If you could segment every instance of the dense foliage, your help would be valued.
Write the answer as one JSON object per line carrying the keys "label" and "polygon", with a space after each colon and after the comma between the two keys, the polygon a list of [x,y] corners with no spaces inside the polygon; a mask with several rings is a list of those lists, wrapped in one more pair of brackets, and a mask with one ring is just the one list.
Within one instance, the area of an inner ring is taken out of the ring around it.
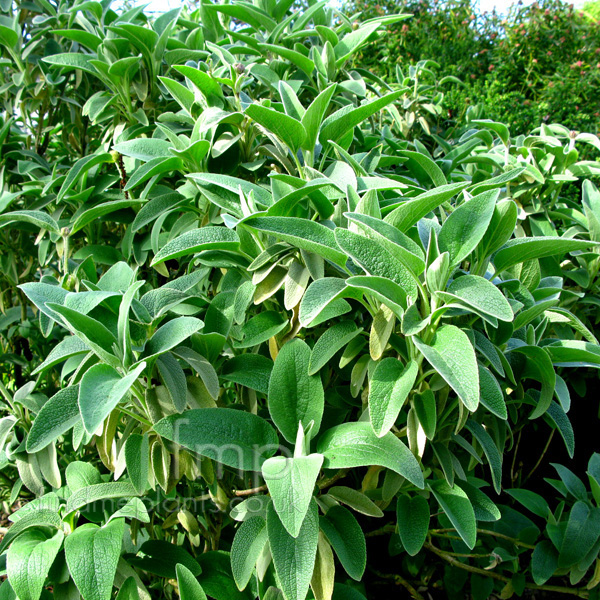
{"label": "dense foliage", "polygon": [[[600,352],[596,336],[600,300],[600,194],[593,180],[600,172],[598,137],[543,123],[525,137],[470,110],[458,124],[443,115],[443,81],[426,61],[383,79],[355,62],[367,43],[407,20],[407,15],[384,15],[359,23],[321,2],[295,11],[290,0],[200,4],[192,13],[175,10],[150,20],[141,9],[114,11],[108,2],[4,2],[0,23],[2,87],[0,234],[1,485],[11,521],[0,543],[1,598],[144,599],[154,597],[284,600],[376,598],[403,588],[414,598],[437,588],[450,598],[510,597],[531,589],[595,598],[600,588],[600,453],[584,457],[588,474],[574,472],[575,435],[569,417],[583,403],[588,380],[597,380]],[[534,479],[554,436],[556,478]]]}
{"label": "dense foliage", "polygon": [[600,22],[591,11],[580,11],[560,0],[545,0],[526,6],[515,2],[505,15],[478,11],[472,0],[384,0],[376,4],[359,0],[347,4],[349,10],[361,11],[363,18],[394,13],[400,10],[415,15],[408,21],[390,26],[388,36],[360,50],[356,62],[380,75],[395,78],[397,65],[404,70],[407,63],[415,64],[422,59],[433,59],[439,66],[440,74],[457,76],[463,84],[448,89],[444,107],[455,117],[461,118],[467,105],[480,104],[486,118],[502,121],[510,126],[514,133],[527,134],[534,124],[559,122],[574,130],[598,132],[600,125]]}

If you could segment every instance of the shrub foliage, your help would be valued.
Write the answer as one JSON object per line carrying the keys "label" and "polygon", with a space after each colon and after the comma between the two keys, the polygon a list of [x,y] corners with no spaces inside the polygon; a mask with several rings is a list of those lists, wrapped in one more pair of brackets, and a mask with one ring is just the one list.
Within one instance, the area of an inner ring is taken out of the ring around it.
{"label": "shrub foliage", "polygon": [[349,11],[359,11],[363,18],[394,13],[400,10],[413,14],[412,19],[391,26],[386,37],[359,50],[357,61],[380,75],[396,78],[396,67],[426,59],[437,61],[442,73],[458,76],[462,81],[462,86],[453,88],[446,98],[445,106],[454,116],[460,116],[469,104],[482,104],[486,117],[509,124],[514,133],[528,134],[534,124],[559,122],[575,130],[597,132],[600,125],[600,102],[597,92],[600,86],[600,20],[592,16],[592,11],[580,11],[560,0],[543,0],[524,6],[520,3],[513,3],[506,15],[490,12],[481,13],[471,0],[384,0],[376,4],[358,0],[347,3]]}
{"label": "shrub foliage", "polygon": [[[359,23],[321,1],[295,11],[291,1],[202,2],[195,11],[173,10],[150,20],[140,8],[118,11],[105,2],[1,2],[2,87],[0,234],[1,449],[2,487],[8,505],[20,501],[0,544],[1,598],[144,599],[154,597],[287,600],[380,597],[382,583],[400,584],[415,598],[438,586],[451,598],[521,595],[525,589],[594,596],[600,577],[600,454],[591,455],[585,480],[567,466],[576,446],[569,414],[573,389],[581,395],[600,364],[600,350],[594,331],[598,319],[600,255],[600,194],[592,181],[600,164],[579,156],[600,149],[598,137],[547,124],[516,138],[502,122],[474,118],[447,124],[442,113],[443,85],[426,61],[386,80],[356,64],[357,53],[408,15],[383,15]],[[532,479],[555,433],[563,447],[555,478],[541,484]]]}

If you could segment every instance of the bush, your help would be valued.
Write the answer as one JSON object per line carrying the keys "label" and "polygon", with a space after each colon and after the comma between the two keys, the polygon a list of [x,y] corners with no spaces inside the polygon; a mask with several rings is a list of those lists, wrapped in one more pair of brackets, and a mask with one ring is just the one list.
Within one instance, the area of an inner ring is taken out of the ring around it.
{"label": "bush", "polygon": [[582,394],[600,366],[600,349],[595,335],[600,276],[600,194],[593,182],[600,163],[580,158],[581,149],[600,150],[598,137],[544,124],[525,138],[469,109],[457,123],[441,115],[443,81],[427,61],[385,80],[351,63],[369,40],[405,18],[385,16],[359,24],[321,3],[292,11],[290,2],[203,4],[191,12],[174,10],[149,20],[140,9],[113,11],[107,3],[52,4],[38,0],[19,6],[2,4],[2,191],[0,198],[2,393],[5,403],[0,421],[1,482],[10,524],[0,542],[2,598],[189,598],[336,599],[377,597],[403,586],[415,599],[428,589],[443,588],[449,598],[521,595],[526,589],[593,597],[597,593],[600,540],[600,453],[590,455],[585,483],[574,470],[571,390]]}
{"label": "bush", "polygon": [[[357,61],[369,65],[376,73],[390,77],[394,74],[395,65],[433,58],[439,65],[441,74],[458,76],[464,84],[446,98],[445,106],[454,114],[459,113],[466,102],[481,103],[488,118],[510,123],[516,133],[526,134],[534,124],[559,122],[575,130],[596,132],[600,124],[600,103],[597,92],[600,87],[600,67],[599,22],[585,12],[576,11],[560,0],[546,0],[526,6],[519,3],[513,4],[504,19],[494,12],[479,14],[470,0],[452,0],[446,3],[435,0],[403,1],[400,10],[413,15],[408,21],[393,26],[384,43],[371,44],[362,49]],[[383,2],[375,6],[365,3],[350,3],[351,10],[360,10],[367,16],[395,13],[399,8],[396,2]]]}

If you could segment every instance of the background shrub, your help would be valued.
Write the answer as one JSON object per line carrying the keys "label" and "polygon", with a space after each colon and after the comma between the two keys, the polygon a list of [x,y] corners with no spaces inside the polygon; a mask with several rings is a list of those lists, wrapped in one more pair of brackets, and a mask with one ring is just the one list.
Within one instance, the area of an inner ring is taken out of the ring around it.
{"label": "background shrub", "polygon": [[587,11],[577,11],[572,6],[558,0],[544,1],[527,6],[513,4],[506,15],[500,16],[494,12],[480,14],[469,0],[445,2],[421,0],[416,2],[371,4],[359,2],[348,6],[366,16],[404,12],[414,15],[410,20],[391,26],[389,36],[364,48],[358,60],[363,61],[378,73],[393,77],[396,64],[414,63],[423,59],[434,59],[440,66],[440,74],[458,76],[464,84],[446,96],[445,106],[453,115],[462,114],[465,104],[483,104],[486,117],[508,123],[516,133],[526,133],[533,124],[559,122],[577,131],[597,131],[600,120],[600,107],[597,91],[600,84],[600,65],[599,22]]}
{"label": "background shrub", "polygon": [[[150,18],[139,8],[113,10],[108,3],[0,3],[2,125],[0,129],[0,364],[0,484],[7,526],[0,541],[0,598],[145,599],[153,597],[277,600],[375,598],[404,590],[417,600],[433,589],[453,598],[521,595],[531,591],[594,598],[600,588],[600,454],[580,428],[596,422],[598,406],[589,391],[597,381],[600,257],[599,139],[595,134],[545,122],[521,135],[517,125],[486,119],[485,105],[467,102],[448,115],[448,97],[458,103],[456,74],[426,59],[396,65],[380,77],[356,57],[389,28],[409,23],[405,16],[384,14],[360,23],[324,3],[300,7],[268,0],[200,5]],[[478,18],[459,5],[455,12],[466,32]]]}

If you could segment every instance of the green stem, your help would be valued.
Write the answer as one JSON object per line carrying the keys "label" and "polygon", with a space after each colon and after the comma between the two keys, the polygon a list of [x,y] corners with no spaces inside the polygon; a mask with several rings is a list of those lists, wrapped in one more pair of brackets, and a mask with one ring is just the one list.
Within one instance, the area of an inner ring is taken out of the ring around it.
{"label": "green stem", "polygon": [[136,420],[142,424],[147,426],[151,428],[153,424],[148,420],[141,416],[123,407],[119,407],[119,410],[125,414]]}
{"label": "green stem", "polygon": [[12,408],[14,408],[12,402],[12,397],[5,386],[1,380],[0,381],[0,392],[7,402],[11,407]]}
{"label": "green stem", "polygon": [[69,236],[64,234],[63,239],[63,273],[66,277],[68,275],[68,271],[69,249]]}
{"label": "green stem", "polygon": [[[507,583],[511,581],[509,578],[494,572],[469,565],[464,563],[440,549],[425,541],[424,547],[438,556],[453,566],[457,567],[464,570]],[[589,592],[581,588],[567,587],[547,585],[539,585],[526,583],[525,587],[532,590],[540,590],[554,592],[564,594],[571,594],[583,598],[589,598]]]}

